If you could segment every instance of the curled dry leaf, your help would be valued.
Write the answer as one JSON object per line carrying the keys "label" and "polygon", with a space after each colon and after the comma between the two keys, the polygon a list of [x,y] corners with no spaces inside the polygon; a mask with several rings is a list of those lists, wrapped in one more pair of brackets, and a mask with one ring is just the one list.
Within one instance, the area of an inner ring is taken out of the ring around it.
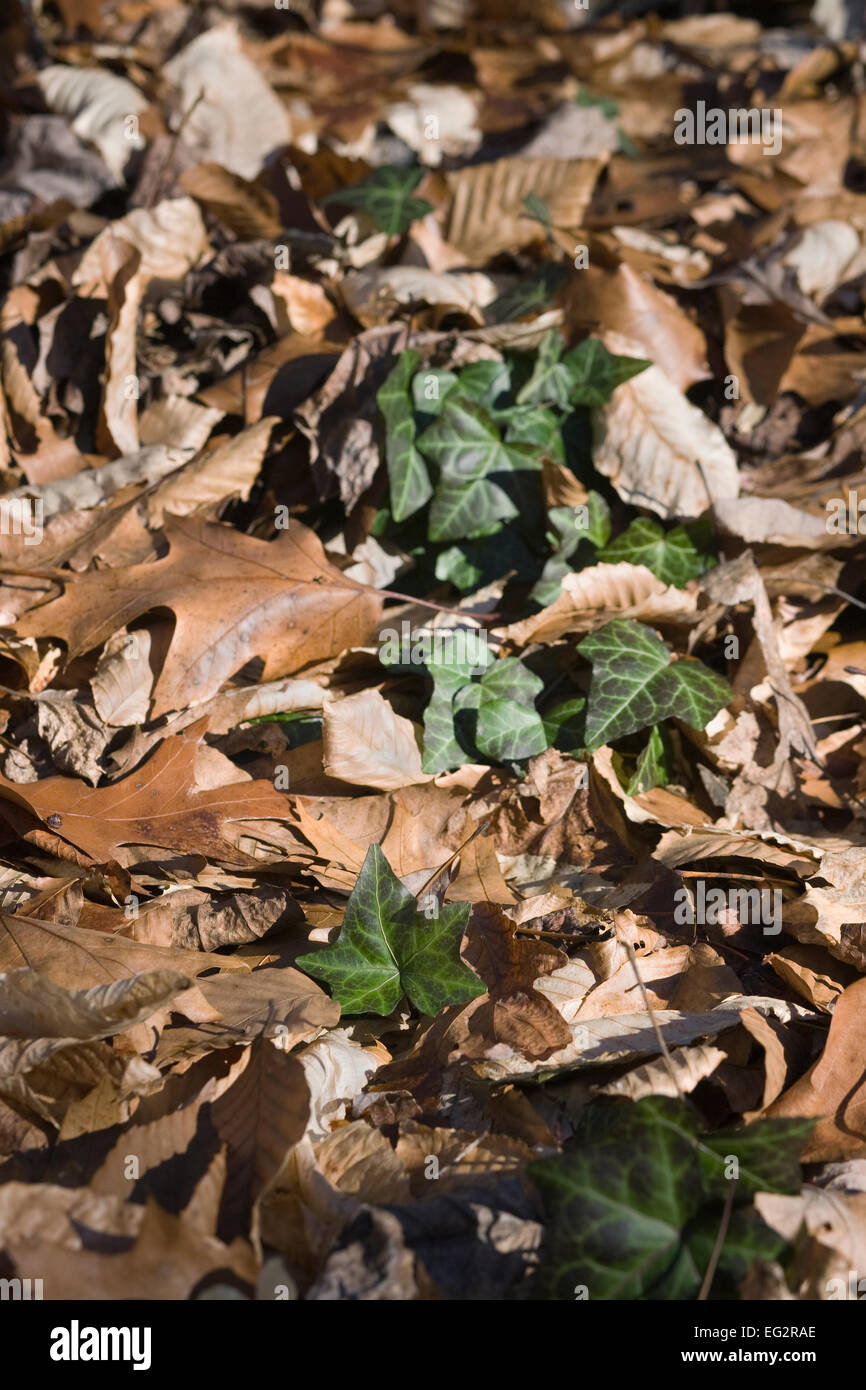
{"label": "curled dry leaf", "polygon": [[648,624],[683,623],[695,616],[697,609],[697,593],[662,583],[644,566],[621,562],[614,564],[601,563],[564,576],[560,594],[553,603],[533,616],[500,630],[499,636],[520,646],[536,641],[551,642],[571,632],[588,632],[615,617],[637,619]]}
{"label": "curled dry leaf", "polygon": [[437,273],[420,267],[396,266],[359,271],[346,276],[341,285],[341,294],[348,308],[365,327],[387,322],[398,308],[419,302],[440,307],[449,312],[462,311],[478,324],[482,322],[481,310],[495,299],[497,292],[492,280],[482,273]]}
{"label": "curled dry leaf", "polygon": [[141,136],[132,142],[124,125],[126,118],[142,113],[148,104],[142,92],[128,80],[104,69],[92,68],[85,69],[57,64],[42,69],[38,76],[38,82],[49,109],[71,120],[73,129],[80,137],[96,146],[117,183],[122,183],[125,169],[133,149],[142,147]]}
{"label": "curled dry leaf", "polygon": [[215,448],[189,461],[150,492],[145,503],[149,525],[155,527],[163,525],[165,514],[186,515],[232,496],[247,499],[259,473],[277,417],[267,417]]}
{"label": "curled dry leaf", "polygon": [[144,1021],[191,985],[190,979],[172,970],[149,971],[86,990],[68,990],[30,968],[20,968],[0,976],[0,1027],[7,1038],[71,1038],[87,1041],[105,1037]]}
{"label": "curled dry leaf", "polygon": [[634,1069],[617,1080],[599,1087],[598,1095],[623,1096],[635,1101],[651,1095],[675,1096],[687,1094],[708,1077],[726,1060],[726,1052],[711,1045],[701,1045],[678,1048],[671,1053],[669,1059],[662,1059]]}
{"label": "curled dry leaf", "polygon": [[163,67],[163,77],[177,89],[184,143],[203,161],[213,161],[243,178],[254,179],[268,154],[290,140],[290,122],[288,113],[252,59],[245,54],[237,29],[233,25],[225,24],[199,34]]}

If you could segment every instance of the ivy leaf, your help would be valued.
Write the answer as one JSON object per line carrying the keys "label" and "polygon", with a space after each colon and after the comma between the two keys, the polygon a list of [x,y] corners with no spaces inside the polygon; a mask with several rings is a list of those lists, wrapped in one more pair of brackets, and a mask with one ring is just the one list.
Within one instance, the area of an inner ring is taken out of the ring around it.
{"label": "ivy leaf", "polygon": [[669,779],[667,767],[670,751],[666,745],[663,730],[659,725],[653,725],[647,744],[639,756],[634,774],[630,780],[626,789],[629,796],[633,796],[656,787],[666,786]]}
{"label": "ivy leaf", "polygon": [[[693,1264],[682,1243],[682,1229],[699,1211],[704,1199],[694,1145],[698,1118],[678,1102],[652,1097],[617,1109],[612,1121],[567,1154],[531,1162],[528,1171],[540,1192],[547,1216],[545,1241],[536,1289],[538,1298],[573,1300],[576,1286],[586,1285],[591,1299],[636,1299],[644,1296],[679,1263]],[[681,1286],[693,1292],[700,1286],[696,1269],[685,1268],[680,1277]]]}
{"label": "ivy leaf", "polygon": [[460,960],[460,945],[472,906],[468,903],[442,904],[437,917],[430,919],[417,911],[414,899],[391,869],[380,847],[375,843],[369,848],[356,884],[347,904],[344,922],[337,941],[319,951],[300,956],[295,963],[308,974],[327,983],[346,1013],[391,1014],[404,994],[419,1011],[432,1016],[449,1004],[465,1003],[485,992],[484,983]]}
{"label": "ivy leaf", "polygon": [[386,460],[389,479],[391,511],[394,521],[399,524],[417,511],[430,499],[433,490],[425,462],[415,445],[415,417],[409,391],[410,384],[420,362],[419,354],[411,349],[403,352],[377,394],[377,402],[386,423]]}
{"label": "ivy leaf", "polygon": [[546,733],[540,716],[534,708],[525,706],[510,699],[482,699],[478,713],[475,741],[479,750],[484,756],[497,764],[524,760],[544,751],[548,745]]}
{"label": "ivy leaf", "polygon": [[476,589],[481,583],[483,570],[471,547],[474,543],[464,543],[460,545],[454,545],[439,553],[435,562],[435,577],[440,581],[449,582],[464,592]]}
{"label": "ivy leaf", "polygon": [[[755,1260],[770,1261],[777,1260],[787,1246],[786,1238],[767,1226],[753,1207],[738,1207],[731,1214],[711,1292],[712,1299],[739,1300],[739,1286]],[[704,1207],[696,1220],[685,1231],[685,1243],[691,1264],[701,1281],[711,1259],[717,1242],[724,1206],[719,1202]],[[653,1296],[661,1299],[691,1297],[691,1290],[685,1293],[669,1292],[667,1284],[654,1287]]]}
{"label": "ivy leaf", "polygon": [[714,558],[702,551],[701,545],[705,545],[711,533],[710,527],[701,523],[688,526],[678,525],[665,535],[663,528],[656,520],[637,518],[631,522],[627,529],[600,553],[599,560],[610,563],[624,561],[645,566],[664,583],[682,587],[691,579],[702,574],[715,563]]}
{"label": "ivy leaf", "polygon": [[[504,443],[487,411],[475,402],[457,396],[449,399],[437,420],[423,432],[417,443],[425,455],[439,466],[440,476],[429,514],[429,538],[434,541],[458,540],[477,534],[498,521],[510,520],[521,514],[515,496],[514,481],[522,471],[539,471],[540,464],[531,445]],[[504,485],[511,480],[510,491]]]}
{"label": "ivy leaf", "polygon": [[569,271],[563,266],[548,261],[519,283],[496,298],[485,310],[485,317],[489,323],[496,324],[506,323],[533,313],[538,313],[547,307],[558,290],[569,277]]}
{"label": "ivy leaf", "polygon": [[785,1195],[799,1192],[801,1180],[800,1158],[805,1142],[816,1123],[814,1119],[788,1118],[764,1118],[756,1121],[743,1130],[716,1133],[703,1138],[700,1156],[701,1163],[709,1188],[722,1196],[726,1196],[731,1172],[735,1167],[729,1161],[736,1158],[736,1173],[741,1191],[751,1194],[762,1191]]}
{"label": "ivy leaf", "polygon": [[510,657],[495,661],[482,676],[480,683],[483,701],[504,699],[532,705],[543,689],[544,683],[542,679],[530,671],[519,658]]}
{"label": "ivy leaf", "polygon": [[458,377],[456,373],[444,369],[428,368],[424,372],[418,373],[413,378],[411,388],[413,402],[415,410],[419,415],[435,417],[441,413],[446,398],[457,385]]}
{"label": "ivy leaf", "polygon": [[[784,1184],[766,1190],[796,1193],[800,1184],[799,1153],[809,1121],[757,1122],[755,1128],[765,1132],[753,1141],[750,1130],[707,1136],[701,1132],[698,1112],[688,1102],[653,1096],[637,1102],[590,1106],[582,1116],[571,1152],[529,1164],[529,1174],[540,1191],[548,1220],[536,1292],[537,1297],[573,1300],[576,1286],[585,1285],[591,1299],[691,1299],[697,1293],[717,1240],[724,1197],[731,1195],[731,1179],[725,1177],[721,1153],[738,1156],[740,1179],[734,1191],[734,1206],[713,1289],[715,1296],[736,1296],[736,1286],[754,1258],[777,1258],[786,1242],[766,1226],[748,1203],[767,1173]],[[775,1142],[785,1151],[777,1166],[769,1156]]]}
{"label": "ivy leaf", "polygon": [[427,669],[434,682],[432,695],[424,713],[423,730],[422,770],[426,773],[437,774],[462,766],[467,760],[467,751],[458,740],[455,725],[454,699],[466,687],[473,688],[472,675],[474,669],[467,664],[447,666],[437,663],[429,663]]}
{"label": "ivy leaf", "polygon": [[508,444],[503,441],[491,416],[481,405],[460,395],[447,401],[440,417],[424,431],[419,440],[419,446],[426,456],[437,464],[445,477],[465,484],[493,473],[507,473],[523,469],[539,467],[530,448],[516,444]]}
{"label": "ivy leaf", "polygon": [[337,190],[322,200],[324,204],[336,203],[359,207],[366,211],[379,230],[390,235],[402,235],[413,223],[434,210],[430,202],[410,196],[424,175],[424,168],[403,168],[383,164],[359,183],[351,187]]}
{"label": "ivy leaf", "polygon": [[522,760],[544,750],[549,745],[543,722],[534,707],[534,701],[543,688],[543,681],[527,669],[518,658],[506,658],[492,663],[479,681],[472,680],[468,669],[429,667],[435,681],[433,694],[425,712],[422,769],[426,772],[441,772],[461,765],[468,759],[478,761],[480,756],[498,764]]}
{"label": "ivy leaf", "polygon": [[507,411],[501,412],[499,417],[506,427],[505,437],[507,442],[532,444],[541,452],[561,464],[566,464],[566,452],[559,421],[551,410],[538,406],[514,406]]}
{"label": "ivy leaf", "polygon": [[562,365],[567,367],[571,381],[569,399],[571,404],[597,407],[606,404],[616,387],[653,364],[648,360],[610,353],[599,338],[589,338],[568,352],[563,359]]}
{"label": "ivy leaf", "polygon": [[459,374],[457,390],[460,395],[479,404],[492,412],[496,407],[496,402],[509,392],[511,383],[511,375],[509,367],[506,362],[482,360],[465,366]]}
{"label": "ivy leaf", "polygon": [[516,398],[518,405],[553,403],[563,409],[568,407],[575,380],[567,362],[561,360],[565,342],[558,330],[552,329],[545,334],[540,343],[534,360],[531,374],[518,393]]}
{"label": "ivy leaf", "polygon": [[651,629],[631,619],[617,619],[583,640],[576,649],[593,665],[587,712],[587,747],[593,750],[608,742],[671,717],[680,719],[692,727],[702,729],[732,698],[732,692],[725,681],[698,661],[688,660],[673,662],[667,646]]}
{"label": "ivy leaf", "polygon": [[459,768],[466,760],[465,750],[456,738],[453,704],[454,695],[463,687],[459,684],[449,684],[439,681],[434,684],[433,692],[424,713],[423,730],[422,771],[433,775]]}
{"label": "ivy leaf", "polygon": [[548,745],[568,754],[582,753],[585,748],[585,718],[586,700],[582,697],[572,697],[556,704],[543,713],[542,719],[547,739]]}
{"label": "ivy leaf", "polygon": [[574,562],[580,559],[579,548],[583,541],[598,547],[606,543],[610,535],[610,511],[607,503],[599,493],[591,490],[588,495],[587,503],[577,507],[554,507],[548,510],[548,520],[553,532],[552,542],[555,546],[554,552],[546,562],[541,575],[532,589],[529,596],[532,601],[542,607],[552,604],[560,594],[563,578],[581,565]]}
{"label": "ivy leaf", "polygon": [[463,591],[475,590],[511,572],[515,582],[530,583],[537,572],[537,559],[516,529],[497,523],[484,537],[461,541],[438,554],[435,561],[435,574],[437,579],[450,581]]}

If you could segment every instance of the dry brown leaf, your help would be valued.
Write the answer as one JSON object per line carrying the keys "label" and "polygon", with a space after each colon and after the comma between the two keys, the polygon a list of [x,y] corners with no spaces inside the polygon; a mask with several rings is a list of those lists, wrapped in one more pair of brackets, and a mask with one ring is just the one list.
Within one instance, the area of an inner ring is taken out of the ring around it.
{"label": "dry brown leaf", "polygon": [[717,1047],[707,1044],[678,1048],[671,1053],[669,1059],[662,1059],[634,1069],[617,1080],[602,1086],[597,1090],[599,1095],[623,1096],[634,1101],[653,1095],[676,1097],[690,1093],[703,1080],[710,1076],[726,1058],[726,1053]]}
{"label": "dry brown leaf", "polygon": [[195,790],[195,764],[198,736],[179,735],[163,740],[150,760],[123,780],[100,788],[88,788],[68,777],[47,777],[35,783],[17,785],[0,776],[0,805],[6,818],[18,824],[25,839],[31,832],[31,816],[54,832],[57,851],[70,857],[71,847],[102,863],[110,859],[125,863],[134,862],[129,846],[142,845],[237,858],[224,834],[229,823],[240,820],[284,819],[288,814],[287,799],[268,782],[242,781],[204,791]]}
{"label": "dry brown leaf", "polygon": [[30,968],[12,969],[0,977],[0,1027],[5,1038],[38,1039],[74,1039],[88,1041],[109,1036],[144,1021],[187,989],[192,982],[188,977],[166,969],[146,972],[86,990],[69,990]]}
{"label": "dry brown leaf", "polygon": [[72,656],[93,647],[151,608],[172,607],[177,619],[173,641],[154,690],[153,716],[210,698],[251,656],[263,656],[265,680],[295,671],[346,647],[361,644],[377,619],[382,603],[375,593],[345,578],[326,562],[320,540],[298,521],[269,545],[223,526],[196,519],[169,518],[165,525],[171,548],[167,557],[154,563],[103,573],[87,573],[71,580],[64,595],[32,613],[25,619],[21,630],[41,637],[60,630]]}
{"label": "dry brown leaf", "polygon": [[227,441],[191,460],[156,486],[148,495],[145,502],[149,527],[158,527],[164,524],[166,513],[184,516],[230,497],[248,498],[267,450],[274,425],[278,422],[276,417],[266,417]]}
{"label": "dry brown leaf", "polygon": [[[719,429],[675,387],[660,368],[652,366],[619,386],[608,403],[598,414],[593,462],[598,471],[607,476],[624,501],[650,510],[665,519],[698,517],[717,501],[738,496],[739,478],[736,457]],[[610,351],[633,356],[641,355],[636,343],[610,332],[602,338]]]}
{"label": "dry brown leaf", "polygon": [[566,575],[563,580],[561,593],[549,606],[528,618],[500,630],[497,635],[520,646],[533,642],[552,642],[569,633],[590,631],[614,618],[631,618],[647,623],[684,623],[697,613],[697,594],[693,591],[666,585],[644,566],[620,562],[613,564],[601,563]]}
{"label": "dry brown leaf", "polygon": [[570,229],[579,227],[603,164],[600,158],[568,160],[544,157],[531,159],[507,158],[470,166],[446,176],[451,199],[446,234],[448,242],[459,249],[470,263],[482,264],[504,251],[513,252],[544,237],[543,227],[525,211],[524,199],[531,191],[547,205],[553,226]]}
{"label": "dry brown leaf", "polygon": [[268,189],[243,177],[214,162],[204,162],[184,171],[179,178],[180,187],[234,233],[243,239],[260,237],[277,240],[282,226],[277,200]]}
{"label": "dry brown leaf", "polygon": [[866,1156],[866,1108],[863,1085],[866,1072],[862,1047],[863,1011],[866,1006],[866,980],[860,978],[842,993],[836,1005],[825,1047],[818,1061],[770,1106],[767,1115],[774,1116],[817,1117],[817,1124],[805,1142],[802,1158],[804,1162],[816,1162],[842,1158]]}

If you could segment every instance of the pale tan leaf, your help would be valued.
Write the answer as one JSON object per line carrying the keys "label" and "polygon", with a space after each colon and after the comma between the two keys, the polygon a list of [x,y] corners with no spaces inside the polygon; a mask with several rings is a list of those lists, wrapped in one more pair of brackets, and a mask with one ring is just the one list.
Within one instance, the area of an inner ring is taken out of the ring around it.
{"label": "pale tan leaf", "polygon": [[392,790],[433,779],[421,769],[421,755],[414,724],[397,714],[378,691],[369,689],[341,699],[326,694],[323,703],[323,764],[327,775],[354,784]]}
{"label": "pale tan leaf", "polygon": [[223,418],[224,412],[216,407],[203,405],[182,395],[169,395],[149,403],[139,415],[139,436],[142,446],[158,444],[171,444],[174,448],[195,451],[202,448],[217,423]]}
{"label": "pale tan leaf", "polygon": [[[611,482],[623,501],[648,509],[665,519],[698,517],[717,501],[739,495],[737,459],[718,427],[683,395],[659,367],[651,367],[617,387],[609,403],[598,412],[595,424],[594,464]],[[632,341],[609,332],[603,339],[610,351],[631,356],[641,355]]]}
{"label": "pale tan leaf", "polygon": [[188,197],[162,201],[152,209],[135,208],[123,217],[110,223],[89,246],[73,276],[73,286],[92,287],[105,283],[104,258],[109,244],[117,241],[140,252],[139,273],[146,282],[152,279],[180,280],[209,248],[207,233],[197,203]]}
{"label": "pale tan leaf", "polygon": [[184,47],[162,70],[163,77],[178,89],[179,108],[184,114],[183,141],[203,161],[213,161],[243,178],[254,179],[269,152],[290,142],[290,121],[288,112],[254,62],[245,53],[236,27],[227,24],[210,28]]}
{"label": "pale tan leaf", "polygon": [[148,104],[142,93],[127,79],[102,69],[55,64],[41,69],[35,76],[49,110],[71,120],[73,129],[80,138],[96,145],[103,159],[118,183],[122,182],[125,165],[134,150],[143,148],[143,139],[129,139],[125,125],[125,117],[143,112]]}
{"label": "pale tan leaf", "polygon": [[[453,85],[415,83],[409,86],[405,99],[393,103],[384,114],[384,119],[397,136],[417,154],[421,163],[433,167],[439,166],[445,156],[459,156],[464,160],[478,148],[482,138],[476,122],[481,95]],[[429,138],[431,116],[436,121],[436,139]]]}
{"label": "pale tan leaf", "polygon": [[340,292],[346,305],[365,327],[388,322],[399,307],[417,302],[443,307],[450,311],[459,310],[479,324],[484,320],[480,310],[496,298],[497,290],[491,278],[479,272],[462,272],[437,273],[423,267],[407,266],[392,266],[361,270],[346,276],[340,284]]}
{"label": "pale tan leaf", "polygon": [[624,1096],[634,1101],[653,1095],[676,1097],[693,1091],[698,1084],[712,1074],[720,1064],[726,1060],[727,1054],[717,1047],[705,1044],[674,1049],[668,1059],[660,1059],[630,1071],[617,1080],[599,1088],[598,1095]]}
{"label": "pale tan leaf", "polygon": [[150,664],[151,634],[145,627],[132,633],[122,632],[109,637],[90,683],[96,710],[106,723],[113,726],[123,726],[139,724],[146,721],[154,675]]}
{"label": "pale tan leaf", "polygon": [[697,609],[697,596],[695,592],[666,585],[644,566],[620,562],[613,564],[601,563],[565,576],[560,594],[554,602],[540,612],[498,631],[499,636],[518,645],[525,645],[530,642],[549,642],[572,632],[586,632],[615,618],[631,618],[648,623],[680,622],[693,618]]}
{"label": "pale tan leaf", "polygon": [[278,418],[272,416],[263,419],[217,447],[194,458],[181,469],[160,483],[146,498],[148,524],[153,527],[161,526],[166,511],[176,515],[185,515],[231,496],[247,499],[258,475],[267,449],[272,429]]}
{"label": "pale tan leaf", "polygon": [[0,1025],[5,1036],[13,1038],[71,1038],[89,1040],[105,1037],[145,1020],[188,987],[190,978],[170,970],[149,971],[86,990],[68,990],[31,968],[22,968],[0,975]]}
{"label": "pale tan leaf", "polygon": [[70,477],[64,477],[50,483],[30,485],[9,491],[8,497],[30,497],[41,501],[44,520],[48,520],[67,511],[88,509],[97,507],[123,488],[132,484],[145,485],[155,481],[172,472],[185,462],[189,455],[188,449],[168,447],[164,444],[153,444],[116,459],[97,468],[86,469]]}
{"label": "pale tan leaf", "polygon": [[514,251],[544,237],[544,228],[526,212],[524,200],[531,191],[546,204],[553,225],[568,229],[579,227],[604,161],[600,158],[568,160],[544,157],[527,159],[506,158],[467,167],[447,176],[452,199],[447,228],[447,240],[465,254],[469,261],[481,263],[505,251]]}

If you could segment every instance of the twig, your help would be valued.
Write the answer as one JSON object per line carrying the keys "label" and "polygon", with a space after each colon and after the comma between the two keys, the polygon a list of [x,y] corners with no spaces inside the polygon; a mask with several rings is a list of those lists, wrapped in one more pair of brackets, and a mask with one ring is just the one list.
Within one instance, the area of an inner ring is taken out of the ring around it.
{"label": "twig", "polygon": [[729,1226],[735,1194],[737,1179],[731,1179],[716,1239],[709,1263],[699,1292],[697,1296],[697,1301],[706,1301],[710,1292]]}
{"label": "twig", "polygon": [[649,1016],[666,1065],[678,1095],[681,1099],[683,1095],[672,1059],[651,1004],[647,991],[638,968],[636,955],[633,947],[629,941],[623,941],[625,947],[643,998],[644,1005]]}
{"label": "twig", "polygon": [[489,820],[485,820],[479,824],[469,836],[450,856],[443,864],[439,866],[423,885],[415,896],[415,902],[419,901],[428,889],[454,860],[464,850],[481,834],[488,828]]}

